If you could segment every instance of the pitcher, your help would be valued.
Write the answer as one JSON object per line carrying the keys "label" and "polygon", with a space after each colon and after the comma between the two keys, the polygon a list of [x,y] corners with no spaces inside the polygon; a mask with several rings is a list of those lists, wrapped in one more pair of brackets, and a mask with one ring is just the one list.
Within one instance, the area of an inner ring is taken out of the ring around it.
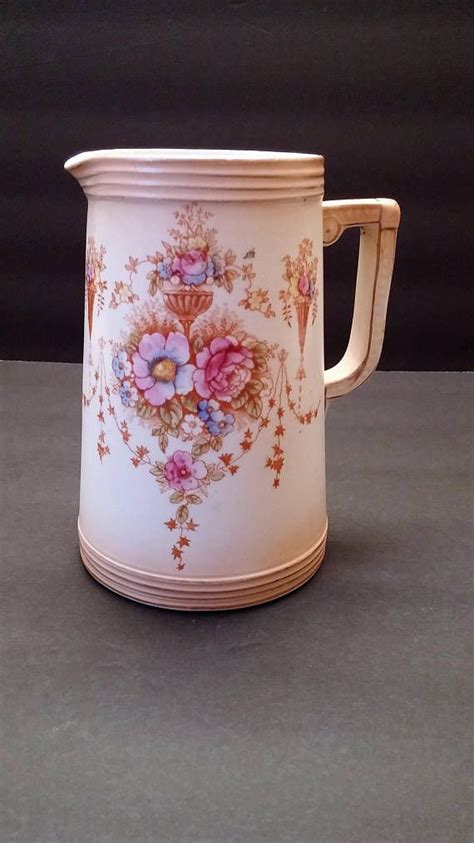
{"label": "pitcher", "polygon": [[[273,600],[305,583],[323,563],[327,534],[324,426],[325,404],[362,384],[375,369],[381,351],[399,218],[398,204],[388,199],[323,202],[324,157],[317,155],[244,151],[134,149],[87,152],[71,158],[64,167],[78,179],[88,199],[81,486],[79,525],[80,552],[86,569],[103,585],[136,601],[177,610],[213,610],[242,607]],[[347,350],[337,366],[324,370],[323,311],[323,245],[332,245],[346,228],[356,226],[361,232],[353,323]]]}

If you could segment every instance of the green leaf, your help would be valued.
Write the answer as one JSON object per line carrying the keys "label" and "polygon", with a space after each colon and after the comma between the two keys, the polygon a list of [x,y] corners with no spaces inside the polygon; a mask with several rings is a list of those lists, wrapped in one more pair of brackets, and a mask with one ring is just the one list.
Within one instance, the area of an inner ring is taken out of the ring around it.
{"label": "green leaf", "polygon": [[246,412],[253,418],[257,419],[261,416],[263,408],[262,401],[256,396],[249,399],[245,407]]}
{"label": "green leaf", "polygon": [[192,346],[193,350],[196,354],[200,352],[203,348],[204,344],[203,340],[201,336],[198,335],[193,337],[192,342]]}
{"label": "green leaf", "polygon": [[231,405],[232,409],[238,410],[245,406],[246,403],[249,397],[245,394],[231,400]]}
{"label": "green leaf", "polygon": [[188,494],[187,497],[187,503],[197,505],[202,503],[202,499],[199,495],[193,494]]}
{"label": "green leaf", "polygon": [[221,449],[223,443],[222,438],[223,437],[217,436],[212,436],[210,439],[210,446],[211,446],[213,450],[218,451]]}
{"label": "green leaf", "polygon": [[252,350],[255,355],[260,356],[265,358],[268,354],[269,349],[265,342],[257,341],[252,346]]}
{"label": "green leaf", "polygon": [[192,455],[195,457],[201,456],[209,451],[210,445],[209,441],[205,440],[197,439],[194,443],[192,447]]}
{"label": "green leaf", "polygon": [[166,430],[161,424],[154,427],[152,431],[152,435],[158,438],[159,445],[161,450],[165,452],[168,445],[168,436]]}
{"label": "green leaf", "polygon": [[261,392],[264,387],[263,382],[257,379],[251,381],[247,386],[247,392],[253,395],[257,395]]}
{"label": "green leaf", "polygon": [[222,277],[222,285],[227,292],[231,293],[233,289],[232,279],[229,277],[227,277],[231,274],[227,272],[226,271]]}
{"label": "green leaf", "polygon": [[150,405],[142,399],[140,399],[137,404],[137,414],[142,418],[146,419],[151,418],[155,416],[157,412],[157,408]]}
{"label": "green leaf", "polygon": [[218,481],[224,478],[226,476],[225,475],[224,471],[217,469],[213,469],[208,475],[209,479],[212,481]]}
{"label": "green leaf", "polygon": [[150,296],[155,296],[158,290],[158,277],[156,273],[151,273],[152,277],[153,276],[150,280],[148,288],[148,292]]}
{"label": "green leaf", "polygon": [[[182,396],[181,401],[182,404],[185,409],[194,414],[196,414],[198,409],[198,405],[196,400],[192,397],[193,396],[189,394]],[[199,338],[202,342],[200,336]]]}
{"label": "green leaf", "polygon": [[124,347],[131,356],[136,350],[138,345],[141,340],[141,335],[137,332],[132,332],[128,338],[128,342]]}
{"label": "green leaf", "polygon": [[174,438],[179,438],[179,429],[177,428],[168,428],[168,432],[167,430],[168,435]]}
{"label": "green leaf", "polygon": [[184,497],[184,493],[180,491],[176,491],[171,495],[169,499],[171,503],[176,504],[180,503],[183,501]]}
{"label": "green leaf", "polygon": [[254,359],[254,368],[252,371],[253,376],[257,379],[261,376],[266,374],[268,370],[267,362],[263,361],[259,358]]}
{"label": "green leaf", "polygon": [[183,411],[180,402],[176,399],[172,399],[160,407],[160,416],[168,428],[176,428],[183,417]]}
{"label": "green leaf", "polygon": [[155,265],[164,258],[163,257],[158,251],[155,255],[149,254],[147,256],[147,261]]}
{"label": "green leaf", "polygon": [[184,504],[178,508],[178,509],[176,513],[176,520],[181,524],[188,520],[189,516],[189,511],[188,507]]}
{"label": "green leaf", "polygon": [[165,467],[163,463],[155,463],[154,468],[150,469],[150,473],[158,479],[162,479],[164,476],[164,469]]}

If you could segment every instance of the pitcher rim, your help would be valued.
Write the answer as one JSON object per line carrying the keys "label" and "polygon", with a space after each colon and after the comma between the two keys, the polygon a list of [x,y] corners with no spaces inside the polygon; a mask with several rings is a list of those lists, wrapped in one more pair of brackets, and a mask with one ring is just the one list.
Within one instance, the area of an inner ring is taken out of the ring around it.
{"label": "pitcher rim", "polygon": [[194,149],[177,148],[118,148],[83,152],[68,159],[64,166],[79,181],[87,196],[98,196],[110,198],[152,198],[220,201],[224,200],[284,198],[321,196],[323,192],[324,158],[320,154],[255,150]]}
{"label": "pitcher rim", "polygon": [[124,158],[135,161],[186,161],[261,162],[295,162],[323,161],[323,155],[303,152],[243,149],[184,148],[144,148],[108,148],[86,151],[77,154],[68,159],[64,166],[68,170],[80,163],[100,158],[111,160],[117,160]]}

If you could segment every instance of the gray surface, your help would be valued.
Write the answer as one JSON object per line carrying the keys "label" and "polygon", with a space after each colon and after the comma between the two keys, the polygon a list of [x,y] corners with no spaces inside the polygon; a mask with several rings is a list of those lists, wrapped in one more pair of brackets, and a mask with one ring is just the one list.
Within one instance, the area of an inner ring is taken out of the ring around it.
{"label": "gray surface", "polygon": [[469,529],[468,397],[474,378],[459,374],[379,374],[360,391],[336,404],[328,415],[328,455],[330,542],[325,565],[309,584],[291,596],[264,607],[226,614],[188,615],[142,607],[105,591],[86,574],[78,560],[75,526],[79,473],[80,367],[55,364],[3,364],[2,376],[3,652],[3,841],[79,843],[138,841],[317,841],[321,843],[451,843],[471,840],[467,785],[470,763],[467,726],[473,702],[468,674]]}

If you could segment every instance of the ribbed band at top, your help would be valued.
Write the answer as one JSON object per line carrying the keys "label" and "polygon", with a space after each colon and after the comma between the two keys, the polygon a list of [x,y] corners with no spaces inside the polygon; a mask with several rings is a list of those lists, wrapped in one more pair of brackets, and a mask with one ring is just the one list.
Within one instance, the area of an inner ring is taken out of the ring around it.
{"label": "ribbed band at top", "polygon": [[64,166],[79,182],[88,196],[135,198],[154,198],[184,200],[232,201],[322,196],[324,187],[324,160],[322,156],[297,153],[219,150],[148,149],[116,149],[81,153],[68,160]]}

